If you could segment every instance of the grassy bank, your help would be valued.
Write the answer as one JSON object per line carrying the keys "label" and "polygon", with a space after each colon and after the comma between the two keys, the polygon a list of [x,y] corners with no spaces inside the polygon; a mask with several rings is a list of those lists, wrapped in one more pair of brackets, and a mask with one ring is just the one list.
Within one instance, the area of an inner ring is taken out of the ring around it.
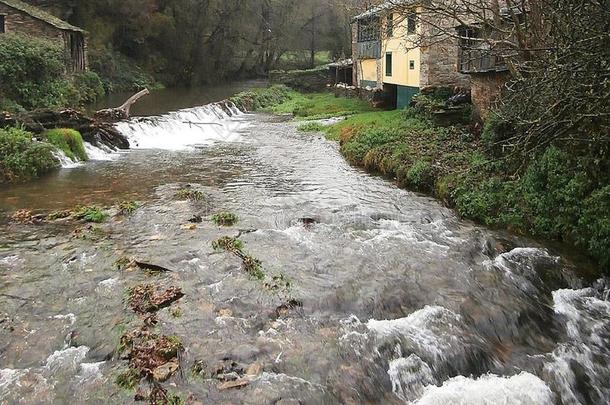
{"label": "grassy bank", "polygon": [[543,239],[556,240],[573,245],[586,252],[607,271],[610,265],[610,186],[607,172],[598,169],[608,162],[591,162],[586,156],[568,152],[552,144],[526,163],[493,149],[500,126],[491,120],[481,136],[473,134],[469,126],[462,123],[465,117],[458,114],[453,125],[438,125],[430,112],[442,104],[433,96],[419,98],[414,108],[398,111],[373,110],[358,100],[337,98],[330,94],[314,94],[304,95],[285,90],[285,95],[280,102],[264,104],[263,110],[279,113],[292,113],[299,119],[314,119],[332,116],[350,115],[345,120],[330,126],[324,126],[315,122],[300,123],[299,130],[324,132],[330,138],[340,142],[342,154],[353,164],[396,180],[400,186],[430,194],[457,210],[461,216],[494,227],[504,228]]}

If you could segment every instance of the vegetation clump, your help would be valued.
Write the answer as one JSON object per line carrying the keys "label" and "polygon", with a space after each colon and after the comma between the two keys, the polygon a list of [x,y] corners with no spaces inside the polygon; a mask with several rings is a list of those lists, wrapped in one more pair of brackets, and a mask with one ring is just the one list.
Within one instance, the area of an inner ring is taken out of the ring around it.
{"label": "vegetation clump", "polygon": [[139,371],[131,368],[121,373],[116,377],[115,382],[118,386],[124,389],[129,390],[134,390],[139,384],[141,376]]}
{"label": "vegetation clump", "polygon": [[228,212],[222,212],[215,214],[212,216],[212,220],[216,225],[221,226],[232,226],[238,222],[239,218],[236,214]]}
{"label": "vegetation clump", "polygon": [[54,129],[46,131],[42,135],[43,139],[47,142],[55,146],[59,149],[69,158],[74,161],[80,160],[81,161],[89,160],[86,152],[81,134],[77,131],[72,129],[63,128],[61,129]]}
{"label": "vegetation clump", "polygon": [[165,308],[177,301],[181,299],[184,295],[182,291],[179,287],[171,287],[163,291],[159,291],[156,287],[150,284],[142,284],[129,289],[128,294],[128,303],[134,312],[142,315],[158,311],[160,309]]}
{"label": "vegetation clump", "polygon": [[224,250],[233,253],[237,253],[242,251],[243,247],[243,242],[237,238],[226,236],[220,238],[213,241],[212,244],[213,249],[218,250]]}
{"label": "vegetation clump", "polygon": [[68,210],[60,210],[58,211],[54,211],[47,215],[47,219],[51,221],[68,218],[72,216],[72,211]]}
{"label": "vegetation clump", "polygon": [[265,274],[262,269],[262,262],[259,260],[251,256],[246,254],[247,255],[243,255],[242,260],[244,271],[252,277],[259,280],[263,280],[265,278]]}
{"label": "vegetation clump", "polygon": [[270,87],[259,89],[254,89],[236,94],[228,100],[230,101],[243,110],[248,111],[258,111],[270,108],[288,101],[300,94],[283,85],[274,85]]}
{"label": "vegetation clump", "polygon": [[325,127],[325,126],[317,122],[308,122],[301,124],[297,127],[298,131],[303,132],[320,132],[324,131]]}
{"label": "vegetation clump", "polygon": [[102,209],[95,206],[78,206],[73,212],[73,216],[75,219],[84,220],[85,222],[100,223],[104,222],[108,218],[108,214]]}
{"label": "vegetation clump", "polygon": [[125,216],[127,216],[133,214],[140,206],[137,202],[133,201],[123,201],[118,204],[119,214]]}
{"label": "vegetation clump", "polygon": [[205,196],[204,196],[203,192],[194,189],[190,187],[186,187],[179,190],[175,193],[175,197],[180,200],[184,200],[199,201],[204,200]]}
{"label": "vegetation clump", "polygon": [[51,171],[60,167],[60,161],[54,156],[55,147],[50,144],[33,140],[33,135],[26,131],[16,128],[9,128],[5,129],[0,129],[0,183],[6,183],[26,181],[39,177]]}

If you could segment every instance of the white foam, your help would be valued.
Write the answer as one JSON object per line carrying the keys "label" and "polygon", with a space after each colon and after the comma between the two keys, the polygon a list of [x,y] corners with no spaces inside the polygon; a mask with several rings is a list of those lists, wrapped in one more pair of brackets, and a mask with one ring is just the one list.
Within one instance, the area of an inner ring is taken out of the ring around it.
{"label": "white foam", "polygon": [[46,370],[50,371],[51,375],[55,374],[58,370],[62,370],[66,369],[76,371],[86,356],[90,349],[85,346],[80,346],[78,347],[70,347],[62,350],[56,351],[47,358],[45,366]]}
{"label": "white foam", "polygon": [[390,361],[388,372],[392,386],[392,390],[398,397],[407,402],[412,401],[421,396],[426,386],[432,385],[436,384],[436,380],[433,375],[431,368],[417,356],[413,354],[407,358],[401,357],[397,359]]}
{"label": "white foam", "polygon": [[445,308],[438,306],[427,306],[422,309],[414,312],[407,317],[391,320],[369,320],[365,326],[376,335],[378,339],[384,339],[397,337],[408,340],[410,348],[420,356],[424,355],[437,361],[443,359],[445,355],[456,350],[463,354],[466,349],[459,337],[463,335],[461,328],[462,320],[460,316]]}
{"label": "white foam", "polygon": [[52,152],[54,157],[58,159],[62,168],[66,169],[75,168],[81,166],[83,163],[79,161],[75,161],[70,158],[66,156],[64,152],[58,149],[57,149]]}
{"label": "white foam", "polygon": [[127,137],[132,149],[149,149],[180,150],[191,149],[195,146],[202,146],[209,145],[219,142],[237,142],[243,140],[238,131],[246,124],[237,120],[231,120],[232,116],[241,114],[237,108],[229,105],[228,111],[217,104],[209,105],[181,110],[157,117],[137,118],[116,124],[117,129]]}
{"label": "white foam", "polygon": [[118,154],[114,151],[113,151],[108,148],[100,147],[95,146],[87,142],[84,142],[84,146],[87,154],[88,159],[94,161],[109,161],[114,159]]}
{"label": "white foam", "polygon": [[523,372],[515,376],[505,377],[489,374],[476,379],[459,376],[445,381],[441,387],[435,386],[427,386],[423,395],[415,404],[420,405],[443,405],[452,404],[485,405],[496,404],[527,405],[552,405],[554,401],[554,395],[544,381],[532,374]]}

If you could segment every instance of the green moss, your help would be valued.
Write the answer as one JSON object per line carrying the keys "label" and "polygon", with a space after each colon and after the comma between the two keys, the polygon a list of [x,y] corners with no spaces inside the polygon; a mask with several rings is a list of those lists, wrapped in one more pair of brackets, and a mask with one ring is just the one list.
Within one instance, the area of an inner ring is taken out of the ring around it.
{"label": "green moss", "polygon": [[34,141],[32,134],[17,128],[8,128],[6,129],[0,129],[0,183],[26,181],[40,176],[60,167],[60,162],[54,155],[55,147],[47,143]]}
{"label": "green moss", "polygon": [[45,141],[54,145],[63,152],[66,156],[75,161],[77,160],[84,161],[88,159],[81,134],[77,131],[72,129],[53,129],[45,132],[42,135]]}
{"label": "green moss", "polygon": [[238,222],[239,221],[239,217],[235,214],[228,212],[222,212],[215,214],[212,216],[212,220],[216,225],[223,226],[232,226]]}
{"label": "green moss", "polygon": [[83,220],[87,222],[100,223],[104,222],[108,218],[108,214],[101,209],[95,206],[80,206],[75,209],[73,216],[74,218]]}

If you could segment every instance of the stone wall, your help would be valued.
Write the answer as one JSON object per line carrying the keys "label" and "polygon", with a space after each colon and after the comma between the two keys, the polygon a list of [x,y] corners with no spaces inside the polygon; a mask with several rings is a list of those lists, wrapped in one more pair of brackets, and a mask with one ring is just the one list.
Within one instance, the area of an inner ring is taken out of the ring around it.
{"label": "stone wall", "polygon": [[[420,87],[435,86],[439,86],[469,88],[470,82],[468,75],[461,74],[458,70],[459,46],[457,39],[448,37],[443,40],[440,39],[446,35],[437,28],[423,22],[422,26],[421,39],[422,45],[420,48],[421,52],[420,71]],[[456,24],[450,20],[440,22],[437,24],[447,27],[442,30],[451,30]]]}
{"label": "stone wall", "polygon": [[42,37],[51,40],[56,41],[63,46],[64,42],[61,30],[43,21],[36,19],[21,11],[12,8],[0,2],[0,14],[5,14],[5,23],[6,33],[13,33],[26,34],[38,37]]}
{"label": "stone wall", "polygon": [[484,120],[489,114],[493,108],[495,103],[499,96],[505,83],[509,80],[510,76],[508,72],[499,72],[495,73],[491,73],[471,74],[471,97],[475,116],[479,119]]}

